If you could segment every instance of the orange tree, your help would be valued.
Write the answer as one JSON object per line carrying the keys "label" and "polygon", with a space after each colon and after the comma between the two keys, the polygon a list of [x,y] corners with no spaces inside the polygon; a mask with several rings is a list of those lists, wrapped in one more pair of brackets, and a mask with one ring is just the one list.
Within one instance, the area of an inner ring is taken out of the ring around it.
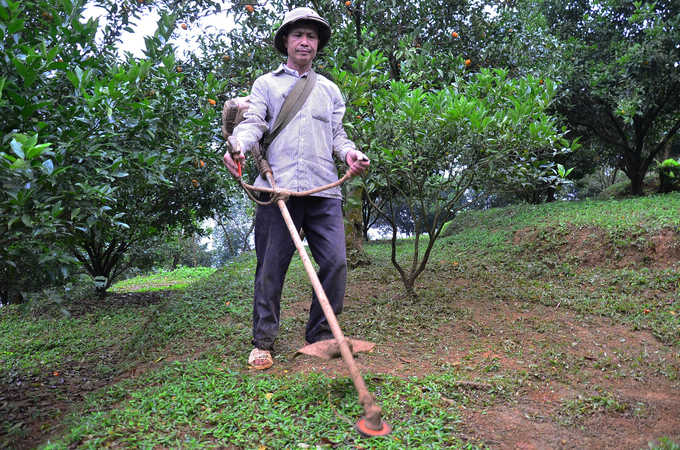
{"label": "orange tree", "polygon": [[[459,76],[451,86],[431,92],[402,82],[392,81],[372,97],[374,115],[367,118],[365,126],[373,137],[369,152],[373,162],[371,173],[365,177],[368,185],[380,187],[388,201],[380,206],[369,196],[369,200],[381,216],[390,223],[392,230],[392,263],[400,274],[407,294],[414,295],[415,281],[426,268],[431,251],[444,226],[459,211],[493,192],[518,185],[525,186],[538,182],[530,178],[540,172],[538,181],[557,190],[568,172],[551,161],[536,163],[531,155],[550,152],[554,155],[571,153],[579,145],[564,139],[564,131],[559,131],[554,118],[546,113],[554,93],[551,83],[546,83],[532,77],[517,80],[507,77],[507,71],[483,69],[472,77]],[[406,262],[398,259],[396,246],[399,233],[397,203],[407,205],[414,228],[414,250]],[[421,249],[421,238],[425,234],[428,238]],[[471,189],[476,193],[474,199],[467,196]],[[377,63],[373,70],[380,71]]]}
{"label": "orange tree", "polygon": [[680,2],[669,0],[647,2],[627,0],[605,0],[594,2],[542,2],[536,5],[554,26],[555,33],[566,45],[568,52],[565,56],[571,67],[565,72],[558,105],[559,112],[565,116],[574,130],[595,137],[630,180],[632,194],[644,195],[642,183],[656,156],[667,147],[680,128]]}
{"label": "orange tree", "polygon": [[[10,281],[32,275],[13,273],[22,255],[16,250],[21,243],[35,243],[45,261],[53,261],[58,272],[65,276],[76,259],[93,279],[102,294],[125,267],[129,250],[169,228],[190,228],[217,209],[228,207],[221,192],[220,156],[212,144],[220,116],[217,95],[224,90],[224,82],[180,59],[169,40],[176,28],[176,17],[191,18],[206,4],[180,2],[169,16],[162,11],[173,4],[155,3],[102,2],[108,12],[102,40],[95,39],[99,22],[82,18],[85,1],[51,0],[44,2],[7,2],[0,6],[0,39],[6,56],[0,65],[0,132],[2,136],[0,205],[3,209],[0,260],[4,291]],[[114,45],[130,16],[152,6],[162,10],[157,32],[147,39],[144,58],[118,58]]]}

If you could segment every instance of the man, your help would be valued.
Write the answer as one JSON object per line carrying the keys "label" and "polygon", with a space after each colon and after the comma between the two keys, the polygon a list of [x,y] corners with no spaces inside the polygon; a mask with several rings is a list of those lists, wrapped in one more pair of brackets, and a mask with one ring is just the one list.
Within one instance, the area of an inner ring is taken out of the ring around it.
{"label": "man", "polygon": [[[267,154],[278,187],[300,192],[337,182],[338,176],[333,157],[348,164],[353,174],[360,174],[368,168],[369,160],[348,138],[342,126],[345,107],[338,86],[319,74],[314,88],[302,108],[269,146]],[[287,57],[287,62],[272,72],[258,78],[253,85],[249,110],[228,141],[230,149],[224,156],[224,163],[235,177],[238,173],[236,162],[243,163],[248,149],[273,127],[285,98],[299,79],[307,76],[317,53],[328,44],[331,34],[329,23],[310,8],[296,8],[285,15],[283,23],[275,35],[274,44],[277,51]],[[278,333],[281,293],[288,266],[296,249],[277,204],[258,207],[255,223],[255,243],[257,258],[253,310],[253,348],[248,361],[254,369],[263,370],[273,366],[271,351]],[[308,197],[291,197],[286,204],[297,229],[303,229],[313,256],[319,267],[318,276],[335,314],[341,314],[347,277],[344,229],[341,206],[341,190],[337,187]],[[305,334],[305,344],[334,338],[315,294],[313,298]],[[269,187],[266,181],[259,177],[254,186]],[[268,194],[261,194],[260,200],[268,201]]]}

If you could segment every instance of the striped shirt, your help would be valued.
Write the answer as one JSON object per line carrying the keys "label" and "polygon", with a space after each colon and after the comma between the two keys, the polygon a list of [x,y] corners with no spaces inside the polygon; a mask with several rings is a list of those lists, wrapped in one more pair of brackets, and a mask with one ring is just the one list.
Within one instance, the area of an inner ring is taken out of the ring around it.
{"label": "striped shirt", "polygon": [[[309,97],[301,109],[270,145],[267,154],[267,159],[271,167],[278,187],[300,192],[326,185],[338,180],[338,174],[333,157],[346,164],[347,153],[355,148],[354,143],[349,140],[342,124],[345,108],[339,88],[333,83],[322,75],[317,75],[317,81]],[[258,78],[253,84],[249,109],[243,120],[234,130],[234,135],[240,142],[244,151],[248,150],[272,129],[286,97],[300,77],[298,73],[282,64],[279,68]],[[324,197],[341,198],[340,186],[313,195]],[[269,183],[259,176],[254,186],[269,187]]]}

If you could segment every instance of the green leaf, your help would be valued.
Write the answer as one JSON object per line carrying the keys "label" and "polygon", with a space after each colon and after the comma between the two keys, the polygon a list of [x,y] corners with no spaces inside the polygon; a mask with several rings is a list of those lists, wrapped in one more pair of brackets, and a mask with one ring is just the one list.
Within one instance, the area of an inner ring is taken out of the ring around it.
{"label": "green leaf", "polygon": [[25,20],[15,18],[9,22],[7,29],[7,34],[11,35],[17,33],[17,32],[22,30],[24,27]]}
{"label": "green leaf", "polygon": [[28,214],[24,214],[21,218],[22,222],[28,227],[32,227],[33,225],[33,224]]}
{"label": "green leaf", "polygon": [[144,80],[148,75],[149,74],[152,63],[151,61],[147,60],[141,62],[139,70],[139,76],[140,80]]}
{"label": "green leaf", "polygon": [[13,58],[12,61],[16,69],[18,74],[23,78],[25,79],[27,75],[28,71],[27,67],[17,58]]}
{"label": "green leaf", "polygon": [[73,3],[70,1],[72,0],[63,0],[64,8],[65,11],[67,15],[71,15],[73,12]]}
{"label": "green leaf", "polygon": [[80,80],[76,74],[74,72],[70,71],[66,74],[68,78],[71,81],[75,88],[78,88],[80,84]]}
{"label": "green leaf", "polygon": [[11,147],[13,152],[21,159],[25,158],[25,153],[23,149],[23,145],[15,139],[14,138],[10,144],[10,148]]}
{"label": "green leaf", "polygon": [[54,166],[52,161],[51,160],[47,160],[42,163],[42,165],[43,171],[48,174],[52,174],[54,170]]}
{"label": "green leaf", "polygon": [[139,67],[135,65],[131,67],[130,68],[126,75],[127,79],[132,81],[136,79],[139,73]]}

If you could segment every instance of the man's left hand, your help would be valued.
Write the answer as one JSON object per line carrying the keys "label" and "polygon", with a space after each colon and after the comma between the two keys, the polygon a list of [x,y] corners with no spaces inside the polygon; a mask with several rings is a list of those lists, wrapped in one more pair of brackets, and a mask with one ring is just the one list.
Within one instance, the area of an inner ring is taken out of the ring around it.
{"label": "man's left hand", "polygon": [[357,150],[350,150],[347,155],[346,160],[347,164],[349,165],[352,176],[360,175],[368,168],[370,164],[370,160],[366,155],[361,152]]}

